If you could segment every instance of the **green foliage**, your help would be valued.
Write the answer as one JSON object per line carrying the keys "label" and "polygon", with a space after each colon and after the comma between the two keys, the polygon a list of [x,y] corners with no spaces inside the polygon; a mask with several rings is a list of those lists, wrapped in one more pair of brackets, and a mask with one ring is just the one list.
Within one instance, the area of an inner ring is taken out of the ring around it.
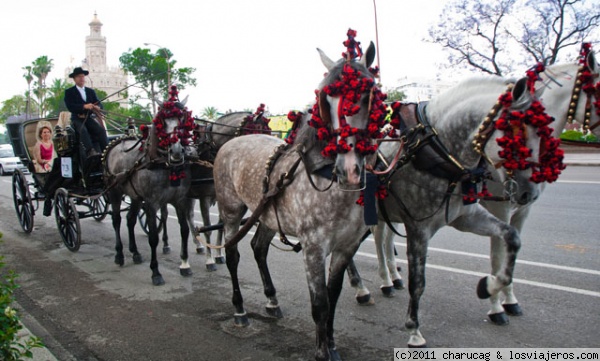
{"label": "green foliage", "polygon": [[[23,341],[17,334],[23,327],[20,322],[18,311],[11,307],[14,300],[14,290],[18,288],[16,281],[17,276],[13,271],[9,271],[0,278],[0,360],[15,361],[33,357],[31,350],[37,347],[43,347],[43,344],[38,337],[30,337]],[[0,270],[6,266],[3,261],[4,257],[0,256]],[[0,233],[0,244],[2,241],[2,233]]]}
{"label": "green foliage", "polygon": [[595,143],[599,142],[599,140],[597,136],[590,132],[586,134],[583,133],[577,130],[566,130],[568,131],[564,131],[560,136],[560,139],[572,141],[582,142],[589,143]]}
{"label": "green foliage", "polygon": [[403,92],[395,89],[391,89],[386,92],[387,98],[386,97],[386,102],[392,102],[401,101],[405,99],[407,95]]}
{"label": "green foliage", "polygon": [[146,91],[147,99],[168,99],[168,84],[176,84],[179,90],[185,89],[186,85],[196,86],[196,79],[191,76],[197,70],[191,67],[181,68],[177,68],[171,52],[165,48],[158,49],[156,53],[151,53],[150,49],[146,48],[137,48],[129,52],[123,53],[119,59],[121,67],[134,77],[138,86]]}

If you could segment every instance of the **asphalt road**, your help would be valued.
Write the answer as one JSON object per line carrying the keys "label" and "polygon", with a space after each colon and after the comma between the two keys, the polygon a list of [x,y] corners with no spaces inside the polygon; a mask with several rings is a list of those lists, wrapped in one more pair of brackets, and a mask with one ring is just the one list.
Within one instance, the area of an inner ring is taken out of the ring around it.
{"label": "asphalt road", "polygon": [[[175,220],[170,220],[172,254],[159,256],[159,263],[167,285],[152,287],[148,265],[149,251],[145,235],[139,227],[136,233],[140,250],[146,259],[143,265],[136,265],[128,258],[124,267],[114,265],[113,232],[109,218],[102,222],[86,219],[81,221],[83,244],[78,252],[72,253],[63,246],[53,218],[35,215],[35,228],[31,234],[23,234],[13,208],[10,176],[0,179],[0,230],[4,235],[0,250],[10,267],[19,272],[17,300],[28,316],[23,321],[33,333],[41,337],[58,360],[305,360],[314,358],[314,331],[301,255],[271,249],[270,264],[285,318],[277,320],[267,317],[264,308],[266,302],[247,239],[240,246],[242,257],[240,273],[246,305],[251,321],[250,328],[238,329],[233,326],[229,275],[224,265],[215,272],[205,272],[203,255],[192,254],[191,264],[195,275],[188,278],[179,276],[179,246]],[[569,167],[558,183],[549,185],[531,214],[522,236],[523,243],[515,275],[515,290],[526,315],[511,319],[510,325],[501,328],[487,321],[488,301],[476,299],[475,289],[478,279],[489,270],[489,242],[483,238],[445,228],[432,239],[428,259],[427,288],[421,303],[422,331],[430,347],[600,347],[600,253],[598,216],[600,209],[600,173],[597,167]],[[357,306],[352,288],[345,286],[339,305],[336,320],[336,342],[344,360],[391,360],[393,347],[404,347],[408,338],[404,326],[408,298],[405,291],[398,291],[393,299],[381,297],[372,240],[361,245],[356,261],[366,285],[375,297],[375,306]],[[404,240],[397,238],[398,262],[404,267]]]}

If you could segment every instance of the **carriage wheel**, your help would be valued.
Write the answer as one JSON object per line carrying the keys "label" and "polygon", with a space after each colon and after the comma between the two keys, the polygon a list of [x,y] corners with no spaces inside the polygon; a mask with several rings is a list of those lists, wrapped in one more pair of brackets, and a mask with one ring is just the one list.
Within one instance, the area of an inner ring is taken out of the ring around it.
{"label": "carriage wheel", "polygon": [[[138,214],[138,219],[142,228],[147,235],[149,234],[148,224],[147,223],[146,214],[145,203],[140,209],[140,210]],[[163,223],[161,220],[161,212],[162,211],[158,210],[156,215],[157,221],[157,232],[161,232],[163,228]]]}
{"label": "carriage wheel", "polygon": [[99,222],[103,220],[107,216],[109,204],[108,203],[108,198],[106,194],[102,194],[100,197],[90,200],[90,204],[94,219]]}
{"label": "carriage wheel", "polygon": [[80,248],[81,242],[81,234],[79,218],[77,210],[74,201],[68,196],[68,192],[64,188],[60,188],[55,192],[54,205],[54,210],[57,227],[65,245],[70,251],[75,252]]}
{"label": "carriage wheel", "polygon": [[28,184],[26,179],[21,170],[16,170],[13,174],[12,185],[14,205],[20,224],[25,233],[29,233],[33,230],[34,222],[34,211]]}

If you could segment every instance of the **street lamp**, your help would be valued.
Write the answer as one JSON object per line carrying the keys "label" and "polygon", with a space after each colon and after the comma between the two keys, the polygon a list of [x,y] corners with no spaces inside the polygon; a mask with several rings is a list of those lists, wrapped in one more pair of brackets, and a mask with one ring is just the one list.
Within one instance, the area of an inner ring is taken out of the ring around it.
{"label": "street lamp", "polygon": [[169,63],[170,58],[169,54],[165,48],[157,44],[153,43],[144,43],[145,46],[149,46],[152,45],[156,46],[164,53],[167,64],[167,87],[168,91],[169,91],[171,83],[170,78],[170,61]]}

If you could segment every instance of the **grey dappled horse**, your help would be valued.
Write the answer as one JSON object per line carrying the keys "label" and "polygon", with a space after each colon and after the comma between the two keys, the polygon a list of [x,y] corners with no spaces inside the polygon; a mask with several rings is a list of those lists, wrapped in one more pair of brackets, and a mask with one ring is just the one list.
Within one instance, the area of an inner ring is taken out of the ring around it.
{"label": "grey dappled horse", "polygon": [[[321,192],[311,185],[306,171],[307,163],[312,170],[319,167],[315,165],[322,162],[321,152],[326,142],[316,140],[317,129],[306,125],[311,116],[303,113],[295,144],[289,151],[276,152],[286,143],[276,138],[262,135],[248,135],[233,139],[222,147],[216,157],[214,168],[216,190],[220,216],[224,223],[226,245],[226,261],[232,280],[236,325],[247,326],[248,321],[238,280],[237,269],[240,257],[236,244],[230,242],[239,229],[241,219],[247,209],[254,212],[264,206],[259,218],[260,222],[252,243],[268,300],[267,309],[269,314],[280,316],[280,312],[275,290],[265,261],[270,243],[276,230],[298,237],[302,249],[311,302],[312,315],[316,328],[316,360],[340,360],[333,337],[334,313],[343,282],[346,266],[358,248],[360,239],[368,229],[363,220],[363,208],[355,203],[359,193],[350,191],[358,188],[365,164],[365,154],[357,152],[357,145],[361,142],[358,135],[345,138],[343,142],[352,145],[352,149],[345,153],[340,152],[332,161],[339,184]],[[318,107],[313,107],[313,118],[327,119],[329,130],[339,130],[342,124],[358,130],[362,135],[369,122],[370,97],[376,89],[373,77],[367,68],[373,60],[375,50],[372,43],[362,60],[341,60],[335,63],[319,50],[328,74],[319,86]],[[329,86],[342,82],[356,72],[360,72],[359,80],[370,86],[357,92],[359,99],[354,101],[356,114],[343,116],[346,104]],[[329,179],[311,174],[316,187],[323,190],[332,183]],[[327,280],[326,258],[330,253],[331,261]],[[334,137],[334,143],[341,147],[341,137]],[[271,191],[276,194],[265,203],[265,198]],[[299,152],[303,152],[306,161],[299,162]]]}
{"label": "grey dappled horse", "polygon": [[[181,141],[181,122],[188,114],[183,103],[173,101],[162,103],[159,114],[166,114],[160,125],[149,126],[149,141],[143,141],[135,137],[124,137],[111,142],[103,154],[104,176],[112,209],[119,211],[124,194],[131,198],[131,205],[127,215],[127,222],[129,237],[129,248],[135,263],[141,263],[142,259],[137,249],[134,233],[138,213],[143,202],[146,214],[151,255],[150,267],[152,271],[152,281],[154,285],[164,285],[164,280],[159,271],[156,251],[159,241],[156,213],[160,209],[165,209],[168,203],[175,207],[180,226],[181,242],[181,259],[180,274],[187,277],[192,274],[188,261],[187,242],[193,222],[193,209],[195,200],[187,196],[191,181],[189,166],[185,162],[186,149]],[[124,262],[123,247],[120,236],[121,215],[118,211],[112,211],[112,221],[116,239],[116,247],[115,263],[122,266]],[[159,127],[163,131],[162,136],[155,132]],[[139,150],[143,145],[143,151]]]}
{"label": "grey dappled horse", "polygon": [[[219,149],[228,141],[238,136],[255,132],[271,134],[267,119],[263,115],[260,108],[255,114],[245,111],[228,113],[211,122],[204,121],[205,127],[201,130],[195,145],[200,158],[212,162]],[[209,166],[198,166],[192,168],[192,182],[188,196],[198,199],[204,227],[210,226],[210,207],[216,203],[216,197],[213,178],[213,169]],[[219,230],[215,244],[211,244],[211,232],[203,232],[207,246],[208,244],[206,267],[207,271],[216,271],[216,265],[225,263],[224,251],[222,247],[222,230]],[[203,253],[205,247],[198,239],[198,234],[194,238],[197,253]]]}
{"label": "grey dappled horse", "polygon": [[[478,297],[485,298],[496,295],[511,282],[517,254],[520,246],[520,239],[516,229],[492,215],[478,203],[464,205],[462,187],[449,188],[449,181],[431,174],[412,161],[394,171],[387,181],[389,195],[381,204],[392,222],[403,222],[406,230],[409,279],[408,286],[410,297],[406,327],[410,333],[409,346],[425,346],[426,342],[421,334],[418,316],[420,298],[425,288],[425,269],[428,241],[440,228],[449,225],[461,231],[498,238],[504,250],[503,258],[498,260],[498,268],[479,282],[477,289]],[[497,113],[491,112],[500,96],[507,90],[507,80],[495,77],[482,77],[468,80],[431,100],[426,108],[427,120],[435,129],[441,142],[458,163],[468,170],[478,170],[484,157],[493,164],[501,164],[502,159],[499,155],[500,147],[494,140],[498,135],[499,130],[493,130],[487,137],[492,140],[484,144],[481,154],[474,150],[472,143],[486,117],[495,117]],[[506,173],[494,167],[486,167],[495,182],[500,184],[517,182],[517,193],[514,197],[527,203],[537,198],[540,191],[539,185],[529,182],[532,170],[514,171],[510,180]],[[512,88],[512,102],[508,111],[528,109],[535,97],[527,90],[525,77]],[[533,127],[526,125],[526,145],[531,151],[530,161],[536,162],[539,151],[540,138]],[[390,163],[400,147],[399,143],[385,142],[378,149]]]}
{"label": "grey dappled horse", "polygon": [[[554,121],[551,125],[554,129],[552,135],[557,139],[568,123],[579,123],[584,126],[583,122],[586,116],[586,96],[582,94],[573,99],[574,92],[587,84],[594,84],[593,74],[598,74],[600,67],[593,53],[589,52],[582,57],[581,64],[576,63],[555,65],[549,67],[540,73],[540,79],[535,85],[536,89],[542,89],[541,100],[548,114],[553,117]],[[393,240],[394,233],[381,221],[373,230],[379,265],[378,271],[382,281],[381,289],[388,296],[393,288],[400,289],[402,284],[402,279],[396,265]],[[482,200],[481,205],[501,220],[510,223],[520,233],[523,228],[534,201],[528,203],[526,198],[512,202],[508,201],[501,202]],[[516,316],[522,315],[522,310],[514,293],[512,283],[502,289],[502,293],[498,293],[490,298],[492,305],[488,315],[495,324],[503,325],[509,322],[507,315]],[[497,237],[491,237],[491,255],[492,273],[497,272],[505,254],[503,240]],[[600,117],[597,103],[591,102],[591,111],[589,111],[589,130],[600,138]],[[501,194],[504,190],[502,184],[498,182],[491,182],[487,185],[492,194]],[[360,282],[360,278],[355,278],[358,289],[357,295],[364,299],[370,293]],[[585,77],[584,70],[589,71],[592,75],[591,79]],[[591,97],[598,101],[598,95],[591,93]],[[546,187],[542,182],[540,192]]]}

